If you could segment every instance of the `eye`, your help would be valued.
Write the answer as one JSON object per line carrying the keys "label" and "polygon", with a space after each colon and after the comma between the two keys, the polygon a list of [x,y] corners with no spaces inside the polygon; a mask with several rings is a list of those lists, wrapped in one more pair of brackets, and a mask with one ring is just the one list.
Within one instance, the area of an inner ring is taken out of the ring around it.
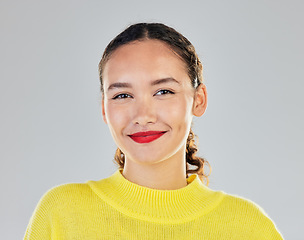
{"label": "eye", "polygon": [[174,94],[174,92],[170,90],[166,89],[162,89],[158,91],[155,95],[163,95],[170,94]]}
{"label": "eye", "polygon": [[132,97],[128,94],[124,93],[120,94],[119,94],[113,97],[112,99],[122,99],[128,98]]}

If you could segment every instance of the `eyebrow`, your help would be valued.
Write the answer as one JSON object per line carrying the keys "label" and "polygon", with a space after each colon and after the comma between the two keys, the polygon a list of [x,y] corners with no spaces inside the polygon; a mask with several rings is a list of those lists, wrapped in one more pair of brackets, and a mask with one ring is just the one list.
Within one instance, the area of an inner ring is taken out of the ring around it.
{"label": "eyebrow", "polygon": [[[180,82],[173,78],[169,77],[170,78],[164,78],[155,80],[151,82],[151,86],[153,86],[161,84],[170,82],[174,82],[180,85]],[[108,91],[115,88],[132,88],[132,85],[130,83],[122,82],[112,83],[108,88]]]}

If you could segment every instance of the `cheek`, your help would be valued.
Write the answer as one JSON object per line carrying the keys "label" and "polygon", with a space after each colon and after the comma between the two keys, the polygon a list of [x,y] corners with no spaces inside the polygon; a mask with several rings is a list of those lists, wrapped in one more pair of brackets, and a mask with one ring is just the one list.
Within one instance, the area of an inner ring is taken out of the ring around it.
{"label": "cheek", "polygon": [[106,108],[106,115],[109,127],[112,129],[117,130],[119,130],[124,127],[125,124],[129,117],[128,115],[128,111],[125,110],[128,108],[123,107],[113,104],[108,104]]}
{"label": "cheek", "polygon": [[181,129],[182,128],[186,127],[192,119],[192,115],[191,112],[192,108],[192,104],[191,99],[183,98],[177,99],[179,98],[175,98],[175,99],[165,104],[160,104],[159,109],[162,109],[158,111],[160,118],[161,118],[165,121],[167,120],[170,125],[174,124],[176,126]]}

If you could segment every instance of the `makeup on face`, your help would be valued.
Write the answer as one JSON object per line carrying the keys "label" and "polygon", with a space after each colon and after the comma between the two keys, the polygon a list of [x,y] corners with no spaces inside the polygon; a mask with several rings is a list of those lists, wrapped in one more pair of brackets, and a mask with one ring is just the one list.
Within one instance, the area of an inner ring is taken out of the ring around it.
{"label": "makeup on face", "polygon": [[130,138],[134,141],[138,143],[148,143],[153,141],[159,138],[164,134],[167,132],[165,131],[148,131],[144,132],[139,132],[129,135]]}

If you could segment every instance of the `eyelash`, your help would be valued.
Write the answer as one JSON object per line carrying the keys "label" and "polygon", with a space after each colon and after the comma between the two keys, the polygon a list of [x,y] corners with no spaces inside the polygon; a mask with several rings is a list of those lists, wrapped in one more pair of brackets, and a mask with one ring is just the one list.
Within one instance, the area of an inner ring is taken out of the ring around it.
{"label": "eyelash", "polygon": [[[131,97],[129,94],[123,93],[121,94],[119,94],[113,97],[112,99],[123,99]],[[154,94],[154,96],[158,94],[160,92],[164,92],[166,93],[160,95],[175,94],[173,91],[166,89],[162,89],[158,91],[156,92],[158,93]],[[124,96],[126,97],[121,97]]]}
{"label": "eyelash", "polygon": [[158,91],[155,95],[160,92],[167,92],[165,94],[161,94],[161,95],[172,94],[176,94],[172,91],[167,89],[162,89]]}
{"label": "eyelash", "polygon": [[128,97],[121,97],[124,96],[131,96],[129,94],[123,93],[124,94],[119,94],[113,97],[112,99],[123,99]]}

